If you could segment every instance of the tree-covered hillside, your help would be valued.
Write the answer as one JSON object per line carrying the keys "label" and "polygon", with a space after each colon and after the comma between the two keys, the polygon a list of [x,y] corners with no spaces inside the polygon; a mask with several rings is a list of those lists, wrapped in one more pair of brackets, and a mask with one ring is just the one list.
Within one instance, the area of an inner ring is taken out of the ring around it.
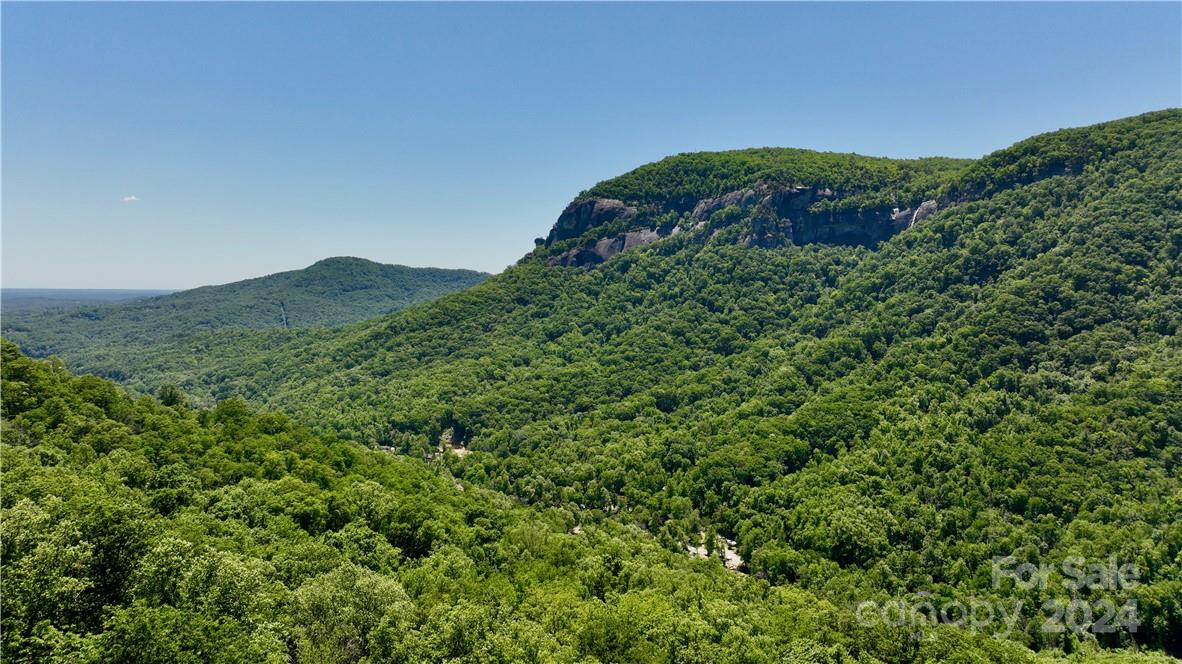
{"label": "tree-covered hillside", "polygon": [[[3,495],[2,502],[3,660],[15,662],[263,663],[438,662],[918,662],[922,661],[1033,662],[1035,657],[1021,646],[946,626],[931,627],[919,641],[904,629],[861,624],[852,612],[799,589],[780,587],[730,572],[716,564],[663,550],[640,530],[610,522],[581,525],[569,509],[526,509],[495,493],[456,481],[443,466],[312,435],[278,413],[253,413],[238,399],[199,412],[174,399],[129,398],[112,384],[93,377],[72,377],[59,363],[30,360],[3,341]],[[1151,664],[1164,660],[1129,652],[1112,661]]]}
{"label": "tree-covered hillside", "polygon": [[[490,491],[459,482],[442,466],[312,435],[279,413],[252,413],[241,400],[227,400],[210,410],[193,410],[180,399],[131,398],[100,378],[71,376],[58,362],[29,360],[3,341],[2,522],[3,656],[6,661],[85,662],[614,662],[1033,662],[1037,658],[1018,645],[944,625],[928,627],[919,640],[905,628],[863,624],[852,612],[801,590],[738,575],[713,563],[663,551],[646,533],[617,523],[581,524],[569,509],[528,509]],[[1103,657],[1087,648],[1072,659],[1152,664],[1162,658],[1127,651]]]}
{"label": "tree-covered hillside", "polygon": [[200,332],[229,329],[304,328],[340,325],[374,317],[469,287],[489,276],[475,271],[386,265],[358,258],[339,257],[322,260],[305,269],[290,271],[218,286],[208,286],[130,302],[76,307],[64,312],[53,307],[33,308],[4,305],[3,335],[21,346],[24,351],[36,356],[63,355],[79,371],[110,373],[111,360],[134,354],[134,348]]}
{"label": "tree-covered hillside", "polygon": [[[606,528],[640,526],[670,552],[698,545],[718,553],[729,538],[751,576],[783,592],[805,590],[844,608],[869,600],[1023,602],[1009,640],[1040,650],[1138,645],[1178,654],[1182,638],[1182,243],[1182,111],[1172,110],[1033,138],[969,164],[940,161],[920,179],[844,178],[869,185],[856,191],[830,180],[793,183],[834,194],[806,209],[820,223],[849,221],[812,206],[892,210],[931,200],[937,210],[899,226],[880,245],[748,241],[767,220],[758,207],[725,206],[681,228],[657,241],[614,254],[591,269],[554,267],[543,259],[611,233],[636,232],[663,198],[712,196],[769,182],[765,167],[730,174],[734,155],[673,157],[591,190],[621,200],[608,230],[572,215],[583,235],[557,239],[517,266],[468,290],[382,318],[330,331],[210,333],[172,340],[126,358],[120,369],[139,388],[175,382],[200,401],[237,395],[287,412],[316,431],[419,457],[433,453],[441,438],[465,445],[470,454],[440,459],[455,477]],[[1080,597],[1057,584],[1027,590],[992,582],[995,556],[1050,565],[1071,557],[1129,562],[1140,571],[1140,583]],[[1045,607],[1071,600],[1135,602],[1140,623],[1137,630],[1094,630],[1102,615],[1078,618],[1077,630],[1045,630]],[[813,167],[815,152],[770,151],[776,172],[795,174]],[[616,661],[661,661],[661,657],[617,655]],[[907,661],[917,655],[873,655],[885,661]]]}

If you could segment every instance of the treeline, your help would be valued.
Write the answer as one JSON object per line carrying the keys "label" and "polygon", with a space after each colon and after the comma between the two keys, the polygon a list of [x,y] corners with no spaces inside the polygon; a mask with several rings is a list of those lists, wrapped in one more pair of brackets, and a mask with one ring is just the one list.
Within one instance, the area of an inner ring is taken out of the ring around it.
{"label": "treeline", "polygon": [[698,200],[713,197],[760,183],[787,187],[802,185],[832,189],[842,198],[853,197],[881,194],[884,201],[907,204],[949,181],[971,164],[970,160],[942,158],[904,160],[787,148],[759,148],[721,152],[685,153],[642,166],[628,173],[602,182],[581,194],[617,199],[641,206],[655,206],[667,209],[692,207]]}

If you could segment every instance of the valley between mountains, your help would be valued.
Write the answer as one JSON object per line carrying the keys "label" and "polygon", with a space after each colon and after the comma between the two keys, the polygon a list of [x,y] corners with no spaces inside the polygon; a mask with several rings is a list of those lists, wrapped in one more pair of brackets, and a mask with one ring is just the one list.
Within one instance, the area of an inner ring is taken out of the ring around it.
{"label": "valley between mountains", "polygon": [[[1033,137],[978,159],[889,159],[781,148],[679,154],[581,191],[520,262],[497,275],[330,259],[297,272],[124,303],[5,315],[3,357],[3,653],[21,661],[412,662],[1168,662],[1182,652],[1182,114],[1173,109]],[[1068,561],[1136,568],[1137,580],[1073,585]],[[877,612],[893,605],[989,607],[989,620]],[[998,576],[999,562],[1049,567],[1044,584]]]}

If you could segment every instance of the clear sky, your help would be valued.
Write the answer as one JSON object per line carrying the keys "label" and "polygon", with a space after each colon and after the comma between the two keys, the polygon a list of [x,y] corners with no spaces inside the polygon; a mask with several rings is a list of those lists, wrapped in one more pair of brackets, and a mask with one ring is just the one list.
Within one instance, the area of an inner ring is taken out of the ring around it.
{"label": "clear sky", "polygon": [[1182,4],[470,4],[4,4],[2,8],[3,285],[8,287],[177,288],[230,281],[305,266],[330,255],[356,255],[383,262],[499,271],[526,253],[577,193],[603,179],[676,152],[776,145],[894,156],[978,156],[1035,133],[1182,105]]}

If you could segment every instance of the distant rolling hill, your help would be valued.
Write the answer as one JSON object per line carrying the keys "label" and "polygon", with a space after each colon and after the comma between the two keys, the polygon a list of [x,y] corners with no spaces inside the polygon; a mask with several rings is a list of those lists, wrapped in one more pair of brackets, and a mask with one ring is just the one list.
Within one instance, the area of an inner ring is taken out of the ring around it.
{"label": "distant rolling hill", "polygon": [[[119,291],[127,296],[116,302],[100,302],[103,291],[5,290],[3,300],[3,335],[19,344],[25,352],[37,357],[60,353],[71,366],[86,369],[88,358],[103,354],[103,348],[122,350],[200,332],[237,329],[309,328],[340,325],[382,315],[471,286],[490,276],[477,271],[388,265],[351,257],[327,258],[306,268],[246,280],[136,299],[134,291]],[[69,293],[82,294],[71,300]]]}

